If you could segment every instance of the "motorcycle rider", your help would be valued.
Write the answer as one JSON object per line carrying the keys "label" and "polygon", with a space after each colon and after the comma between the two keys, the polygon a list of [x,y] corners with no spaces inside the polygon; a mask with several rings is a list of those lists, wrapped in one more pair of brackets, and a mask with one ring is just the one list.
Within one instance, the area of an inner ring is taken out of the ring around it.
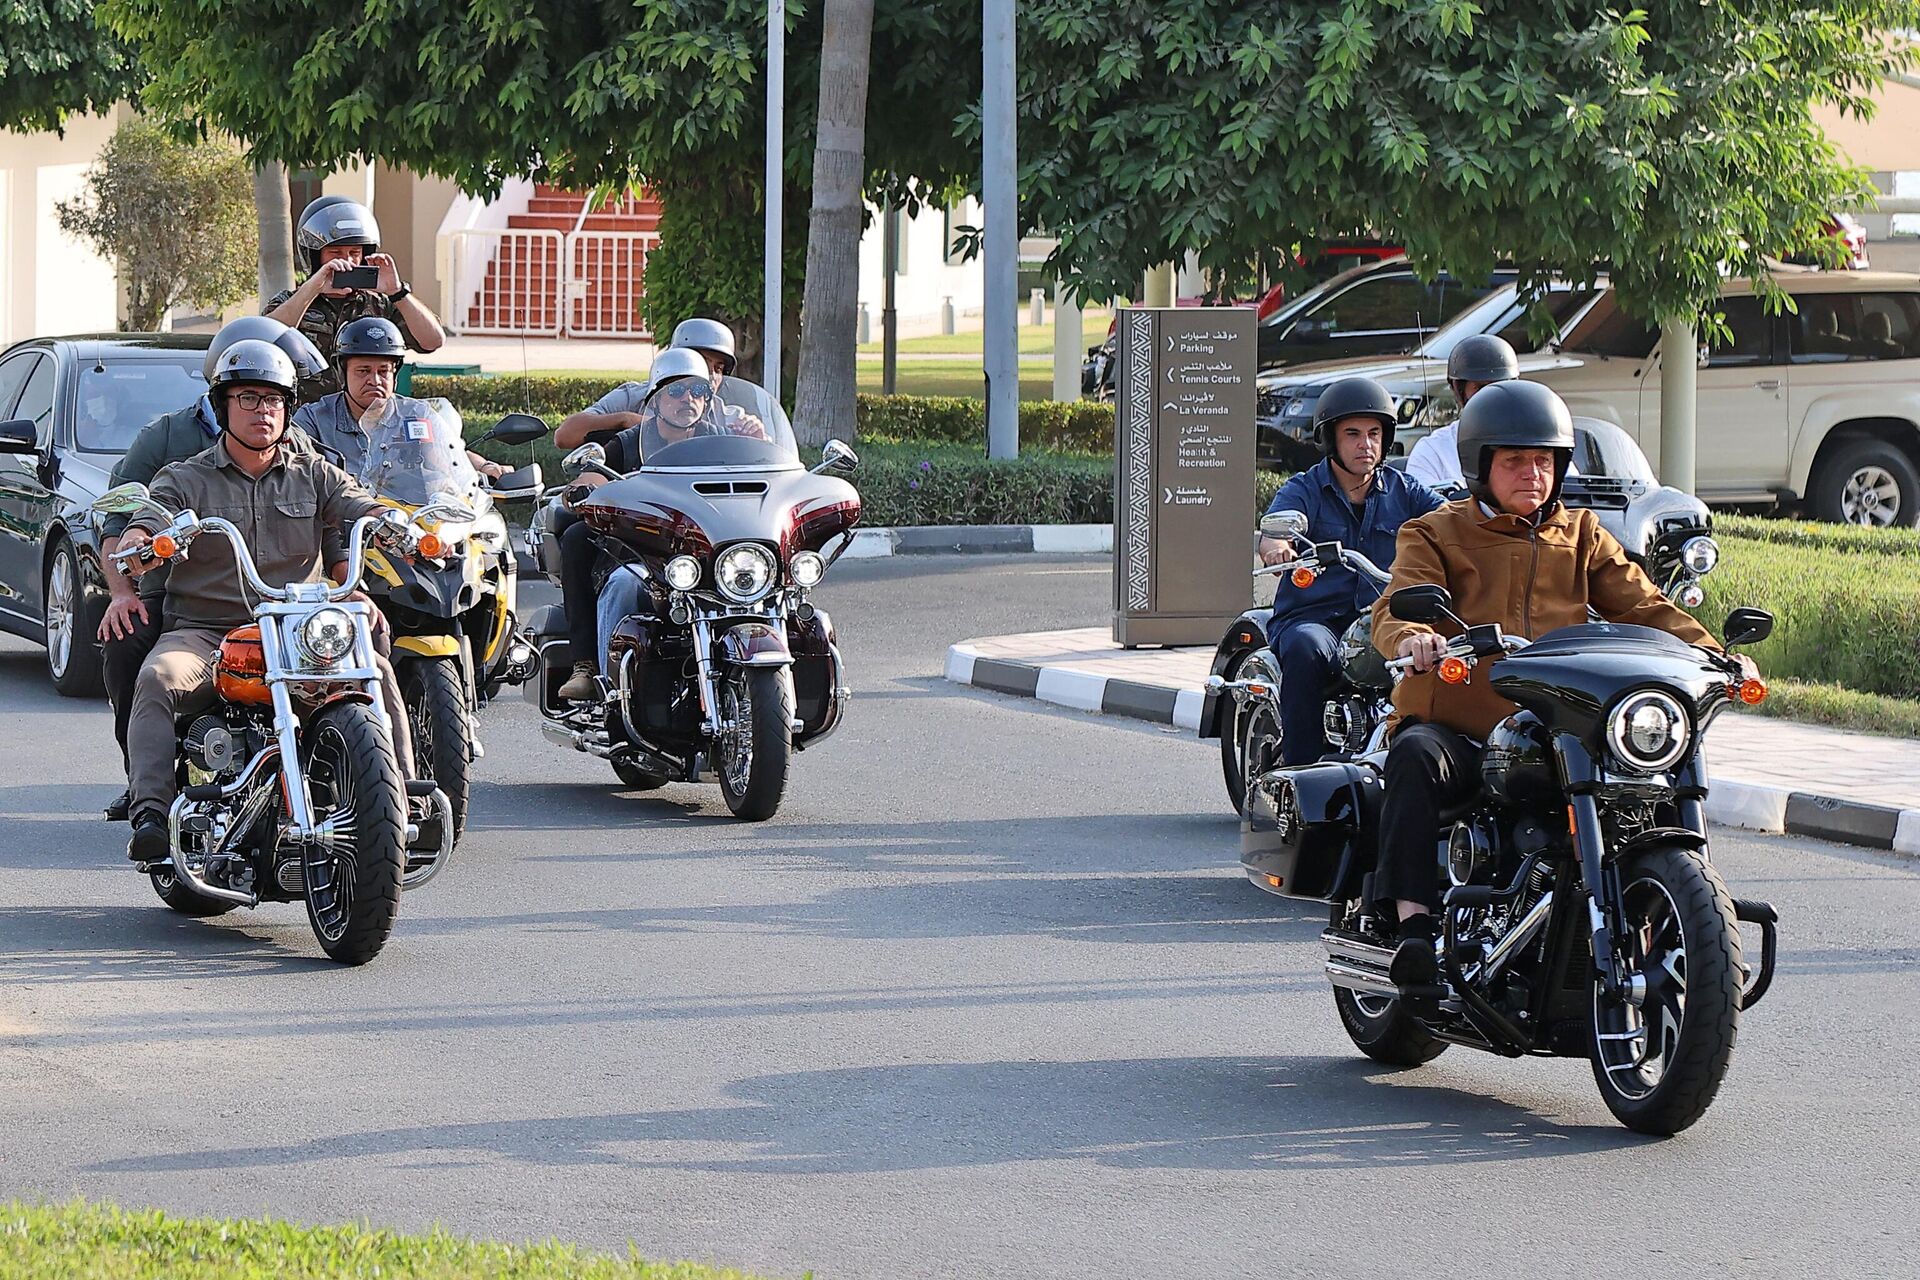
{"label": "motorcycle rider", "polygon": [[[163,565],[136,580],[116,571],[106,573],[110,601],[97,632],[103,646],[103,680],[114,715],[116,739],[127,764],[127,726],[137,674],[161,632],[161,606],[167,575]],[[163,466],[195,456],[219,439],[220,430],[214,408],[206,392],[193,403],[159,418],[145,426],[112,470],[109,484],[150,483]],[[310,376],[324,366],[324,359],[303,334],[265,316],[245,316],[230,322],[217,332],[203,361],[202,376],[210,385],[220,357],[237,342],[251,338],[271,342],[292,360],[300,377]],[[117,550],[129,517],[113,514],[102,519],[103,557]],[[105,808],[108,821],[125,821],[132,798],[128,789]],[[303,431],[289,430],[284,447],[310,453],[314,447]],[[342,558],[345,546],[336,540],[330,546],[329,565]]]}
{"label": "motorcycle rider", "polygon": [[[709,364],[698,351],[672,348],[655,361],[646,393],[630,416],[633,421],[604,442],[608,467],[621,473],[631,472],[663,447],[714,431],[709,411],[714,395]],[[560,536],[562,594],[573,658],[572,674],[556,693],[564,701],[586,701],[596,696],[599,667],[597,609],[599,595],[594,582],[598,548],[587,525],[576,518],[567,524]],[[562,497],[568,510],[605,479],[596,473],[583,473]]]}
{"label": "motorcycle rider", "polygon": [[[660,375],[651,370],[649,382],[630,381],[619,385],[586,409],[568,416],[554,432],[554,444],[566,451],[589,441],[605,441],[616,433],[637,425],[652,381]],[[674,330],[667,350],[692,350],[702,357],[710,374],[712,387],[716,393],[736,369],[735,340],[731,330],[718,320],[696,317],[681,322]],[[723,405],[716,395],[708,410],[711,430],[767,438],[762,421],[739,406]]]}
{"label": "motorcycle rider", "polygon": [[[371,316],[348,321],[335,335],[333,360],[344,389],[300,406],[293,421],[337,456],[336,463],[353,476],[359,476],[365,463],[369,446],[367,426],[381,421],[395,400],[398,375],[405,362],[407,349],[401,328],[388,318]],[[466,454],[477,473],[494,480],[509,469],[469,449]]]}
{"label": "motorcycle rider", "polygon": [[[1443,500],[1421,482],[1383,464],[1392,444],[1397,419],[1391,397],[1378,382],[1366,377],[1351,377],[1335,383],[1317,401],[1312,436],[1324,460],[1290,478],[1276,494],[1267,512],[1293,511],[1307,516],[1309,535],[1316,541],[1338,541],[1385,569],[1392,564],[1397,533],[1405,522],[1439,508]],[[1322,707],[1339,674],[1340,634],[1371,605],[1375,588],[1352,569],[1338,564],[1322,566],[1315,582],[1306,588],[1282,588],[1276,596],[1267,636],[1281,670],[1279,698],[1282,762],[1289,765],[1313,763],[1328,752]],[[1259,553],[1264,564],[1280,564],[1295,558],[1290,544],[1263,536]]]}
{"label": "motorcycle rider", "polygon": [[[408,347],[427,354],[443,346],[446,335],[438,319],[401,279],[392,256],[379,252],[380,230],[373,214],[365,205],[338,194],[315,199],[302,212],[296,233],[296,248],[311,274],[298,287],[280,292],[266,303],[263,313],[305,333],[326,358],[332,359],[336,335],[348,321],[369,316],[384,317],[397,325]],[[338,365],[330,365],[311,377],[302,376],[301,399],[307,403],[342,390]],[[373,290],[334,287],[335,273],[364,265],[374,267],[380,275]]]}
{"label": "motorcycle rider", "polygon": [[[1493,383],[1519,378],[1518,358],[1509,344],[1495,334],[1470,335],[1454,347],[1448,358],[1447,383],[1462,411],[1475,393]],[[1415,444],[1408,457],[1406,473],[1438,491],[1464,490],[1467,486],[1456,446],[1459,419],[1438,428]],[[1657,484],[1655,473],[1635,440],[1616,424],[1597,418],[1574,418],[1577,429],[1595,438],[1598,457],[1610,460],[1615,478]],[[1569,474],[1578,474],[1583,470],[1577,463],[1570,465]]]}
{"label": "motorcycle rider", "polygon": [[[1387,601],[1392,592],[1416,584],[1442,585],[1453,595],[1453,611],[1471,624],[1497,623],[1507,632],[1530,640],[1555,629],[1588,622],[1589,608],[1607,621],[1656,627],[1717,654],[1722,647],[1696,620],[1668,602],[1588,509],[1570,510],[1557,500],[1576,444],[1571,418],[1562,400],[1545,386],[1515,380],[1480,389],[1459,418],[1456,448],[1471,495],[1406,524],[1400,532],[1391,585],[1374,606],[1372,640],[1383,656],[1413,659],[1413,672],[1396,688],[1373,896],[1398,919],[1400,940],[1389,973],[1404,991],[1425,996],[1437,978],[1435,912],[1440,904],[1436,844],[1439,812],[1470,797],[1478,785],[1481,747],[1491,728],[1517,709],[1477,673],[1462,685],[1445,684],[1431,671],[1444,655],[1445,638],[1430,626],[1393,619]],[[1755,669],[1743,655],[1740,665],[1749,677]]]}
{"label": "motorcycle rider", "polygon": [[[328,549],[324,529],[342,530],[360,517],[383,510],[351,477],[311,451],[299,452],[287,446],[289,410],[298,392],[296,367],[279,349],[264,341],[244,339],[222,353],[209,390],[220,432],[216,443],[187,460],[170,464],[154,478],[150,496],[169,509],[223,514],[241,529],[262,575],[270,582],[302,581],[313,576]],[[127,853],[134,862],[157,863],[170,853],[166,816],[176,793],[176,718],[212,701],[216,655],[227,632],[252,620],[252,602],[237,570],[237,553],[227,538],[215,536],[171,565],[166,586],[163,632],[137,674],[128,731],[133,829]],[[406,717],[393,670],[384,658],[376,658],[396,759],[405,777],[414,777]],[[153,514],[132,517],[119,540],[123,548],[145,547],[162,524]],[[345,563],[332,567],[337,582]]]}

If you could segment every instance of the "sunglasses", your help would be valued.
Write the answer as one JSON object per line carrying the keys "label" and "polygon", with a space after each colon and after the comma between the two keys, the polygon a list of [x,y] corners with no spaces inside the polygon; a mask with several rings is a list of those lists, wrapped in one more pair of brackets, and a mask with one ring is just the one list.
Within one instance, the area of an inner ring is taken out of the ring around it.
{"label": "sunglasses", "polygon": [[689,381],[672,384],[661,391],[662,397],[684,401],[698,401],[703,403],[710,398],[710,389]]}

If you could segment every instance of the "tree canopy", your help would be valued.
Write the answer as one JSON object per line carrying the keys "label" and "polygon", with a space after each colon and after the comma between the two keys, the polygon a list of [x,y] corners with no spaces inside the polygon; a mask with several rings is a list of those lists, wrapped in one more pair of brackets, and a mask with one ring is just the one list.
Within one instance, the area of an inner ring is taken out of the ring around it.
{"label": "tree canopy", "polygon": [[8,0],[0,5],[0,128],[27,130],[59,130],[70,113],[107,110],[137,89],[142,76],[136,56],[119,38],[96,26],[91,0]]}
{"label": "tree canopy", "polygon": [[1023,217],[1061,238],[1055,261],[1093,299],[1128,293],[1146,268],[1192,249],[1214,271],[1243,279],[1282,248],[1366,229],[1401,240],[1419,265],[1477,277],[1502,258],[1534,277],[1607,265],[1627,307],[1648,316],[1684,314],[1716,295],[1721,272],[1761,274],[1764,257],[1817,246],[1829,210],[1870,190],[1810,118],[1816,103],[1864,114],[1881,77],[1902,56],[1890,33],[1914,25],[1920,6],[1901,0],[1843,0],[1818,6],[1762,0],[1725,4],[1654,0],[1628,11],[1563,0],[1348,0],[1333,4],[1287,0],[1025,0],[1020,74]]}

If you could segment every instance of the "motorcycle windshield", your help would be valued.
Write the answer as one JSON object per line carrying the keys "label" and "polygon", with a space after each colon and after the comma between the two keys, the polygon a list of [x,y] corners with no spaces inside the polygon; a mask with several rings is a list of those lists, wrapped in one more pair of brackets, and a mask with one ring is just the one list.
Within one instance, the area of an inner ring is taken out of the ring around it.
{"label": "motorcycle windshield", "polygon": [[1573,469],[1580,476],[1590,478],[1602,477],[1651,485],[1658,484],[1651,465],[1633,438],[1623,428],[1598,419],[1579,417],[1574,419],[1575,437]]}
{"label": "motorcycle windshield", "polygon": [[727,376],[716,385],[697,378],[681,378],[649,389],[640,409],[641,469],[648,471],[699,471],[719,469],[783,470],[799,468],[801,464],[789,420],[776,399],[758,385]]}
{"label": "motorcycle windshield", "polygon": [[372,421],[362,420],[368,437],[368,452],[358,479],[376,498],[413,509],[432,504],[457,504],[471,511],[476,520],[490,508],[490,500],[468,458],[460,414],[443,397],[424,400],[395,396]]}

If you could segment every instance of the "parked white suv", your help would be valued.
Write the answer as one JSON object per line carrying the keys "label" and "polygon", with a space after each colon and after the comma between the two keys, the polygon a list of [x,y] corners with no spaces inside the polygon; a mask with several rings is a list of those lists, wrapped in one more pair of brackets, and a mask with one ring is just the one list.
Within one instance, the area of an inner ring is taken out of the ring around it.
{"label": "parked white suv", "polygon": [[[1767,315],[1747,280],[1728,280],[1720,300],[1732,338],[1709,349],[1697,375],[1696,490],[1709,503],[1804,503],[1814,518],[1868,525],[1911,527],[1920,522],[1920,276],[1870,271],[1827,272],[1782,270],[1775,278],[1795,300],[1798,314]],[[1650,459],[1659,459],[1660,375],[1656,329],[1624,314],[1611,291],[1601,298],[1554,352],[1523,362],[1522,376],[1550,386],[1564,398],[1574,414],[1609,419],[1634,436]]]}

